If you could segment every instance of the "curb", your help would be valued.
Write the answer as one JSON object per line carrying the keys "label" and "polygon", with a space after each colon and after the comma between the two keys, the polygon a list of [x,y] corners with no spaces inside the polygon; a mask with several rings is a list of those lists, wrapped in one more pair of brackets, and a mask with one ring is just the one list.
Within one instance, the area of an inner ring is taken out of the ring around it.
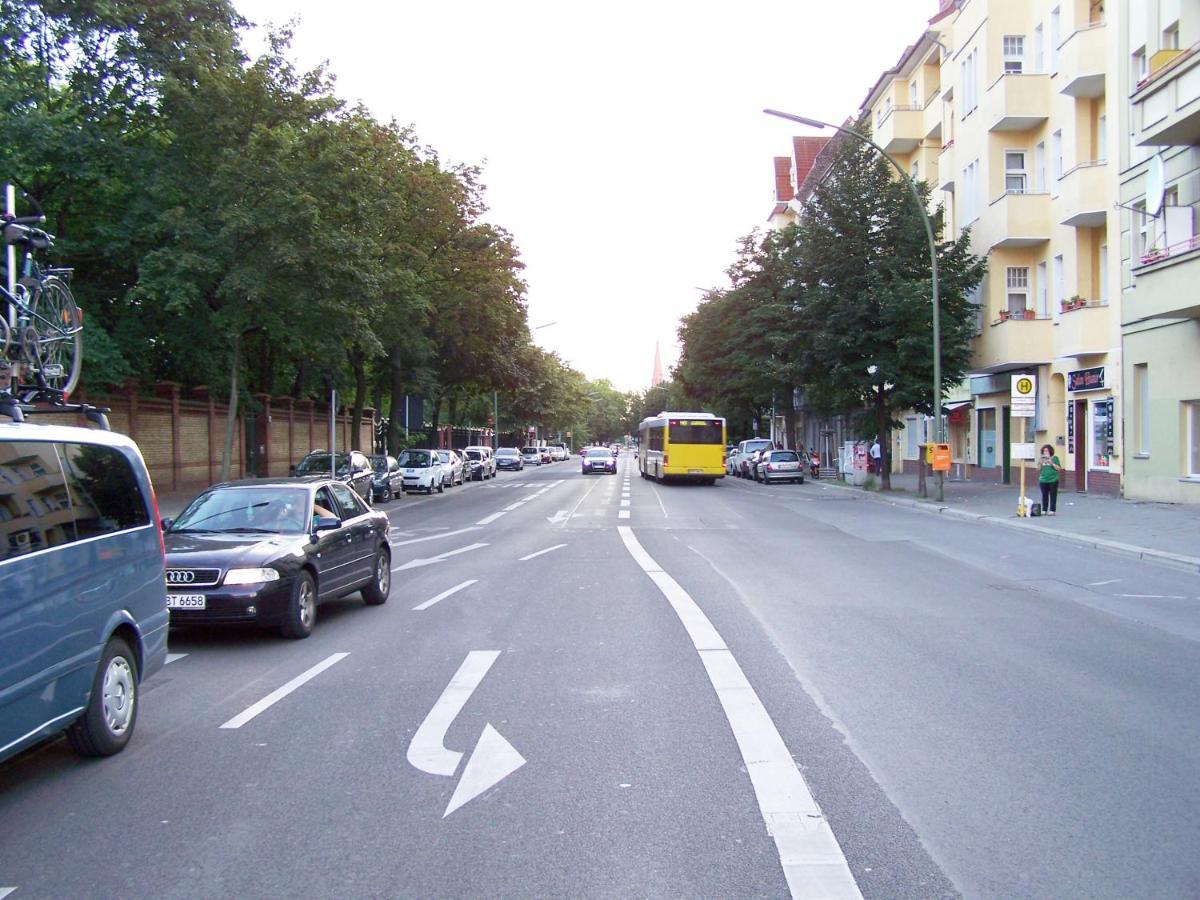
{"label": "curb", "polygon": [[1031,524],[1016,518],[1002,518],[992,515],[970,512],[926,501],[899,497],[888,497],[875,493],[857,490],[852,486],[837,482],[824,481],[820,485],[850,492],[853,496],[933,514],[938,514],[965,520],[983,522],[1015,529],[1129,558],[1138,559],[1195,574],[1200,574],[1200,557],[1194,557],[1071,532],[1066,532]]}

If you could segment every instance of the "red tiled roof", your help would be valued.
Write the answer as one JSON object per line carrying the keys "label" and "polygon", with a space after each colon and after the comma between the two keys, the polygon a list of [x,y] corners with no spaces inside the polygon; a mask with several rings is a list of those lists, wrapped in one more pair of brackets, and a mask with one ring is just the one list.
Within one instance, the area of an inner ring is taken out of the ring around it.
{"label": "red tiled roof", "polygon": [[786,202],[794,198],[794,189],[791,177],[791,157],[777,157],[774,160],[775,188],[775,199],[780,202]]}
{"label": "red tiled roof", "polygon": [[793,150],[795,161],[795,183],[798,187],[805,179],[811,170],[818,155],[825,147],[829,140],[828,136],[793,136]]}

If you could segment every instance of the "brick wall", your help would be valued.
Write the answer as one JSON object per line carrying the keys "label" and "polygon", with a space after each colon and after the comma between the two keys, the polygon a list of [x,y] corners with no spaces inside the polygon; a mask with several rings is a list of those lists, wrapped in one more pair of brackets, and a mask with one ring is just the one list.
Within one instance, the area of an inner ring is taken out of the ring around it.
{"label": "brick wall", "polygon": [[[131,436],[139,445],[155,486],[161,491],[184,491],[204,488],[219,478],[228,408],[197,390],[194,397],[184,399],[179,386],[167,383],[156,386],[156,396],[141,396],[133,386],[95,403],[110,409],[108,417],[111,430]],[[235,422],[230,477],[287,476],[290,467],[312,449],[328,447],[328,405],[257,395],[260,411],[240,412]],[[257,425],[256,472],[249,472],[246,442],[247,420],[252,417]],[[352,422],[350,411],[342,407],[337,417],[339,450],[348,448]],[[360,447],[371,450],[375,411],[366,409],[360,431]],[[74,402],[90,402],[79,392],[71,397]],[[67,424],[66,417],[56,416],[52,421]],[[74,424],[90,425],[81,415]]]}

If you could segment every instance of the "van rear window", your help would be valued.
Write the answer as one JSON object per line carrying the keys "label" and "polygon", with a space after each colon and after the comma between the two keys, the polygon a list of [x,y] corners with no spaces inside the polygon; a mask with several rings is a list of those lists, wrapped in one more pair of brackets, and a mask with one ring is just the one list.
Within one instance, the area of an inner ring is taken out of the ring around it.
{"label": "van rear window", "polygon": [[146,504],[128,459],[118,449],[100,445],[68,443],[61,445],[62,464],[75,512],[75,524],[80,539],[151,524]]}

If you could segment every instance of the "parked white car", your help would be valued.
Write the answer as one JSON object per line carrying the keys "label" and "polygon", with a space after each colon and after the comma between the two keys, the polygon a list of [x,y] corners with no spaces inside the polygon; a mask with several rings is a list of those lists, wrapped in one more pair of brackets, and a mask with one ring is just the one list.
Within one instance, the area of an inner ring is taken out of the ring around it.
{"label": "parked white car", "polygon": [[398,459],[403,478],[403,488],[404,492],[417,491],[432,493],[435,489],[441,493],[444,489],[444,481],[441,463],[436,451],[423,449],[409,449],[402,451]]}
{"label": "parked white car", "polygon": [[454,450],[437,450],[436,453],[440,461],[443,474],[443,482],[446,487],[452,487],[456,484],[462,485],[465,481],[464,472],[464,461]]}

